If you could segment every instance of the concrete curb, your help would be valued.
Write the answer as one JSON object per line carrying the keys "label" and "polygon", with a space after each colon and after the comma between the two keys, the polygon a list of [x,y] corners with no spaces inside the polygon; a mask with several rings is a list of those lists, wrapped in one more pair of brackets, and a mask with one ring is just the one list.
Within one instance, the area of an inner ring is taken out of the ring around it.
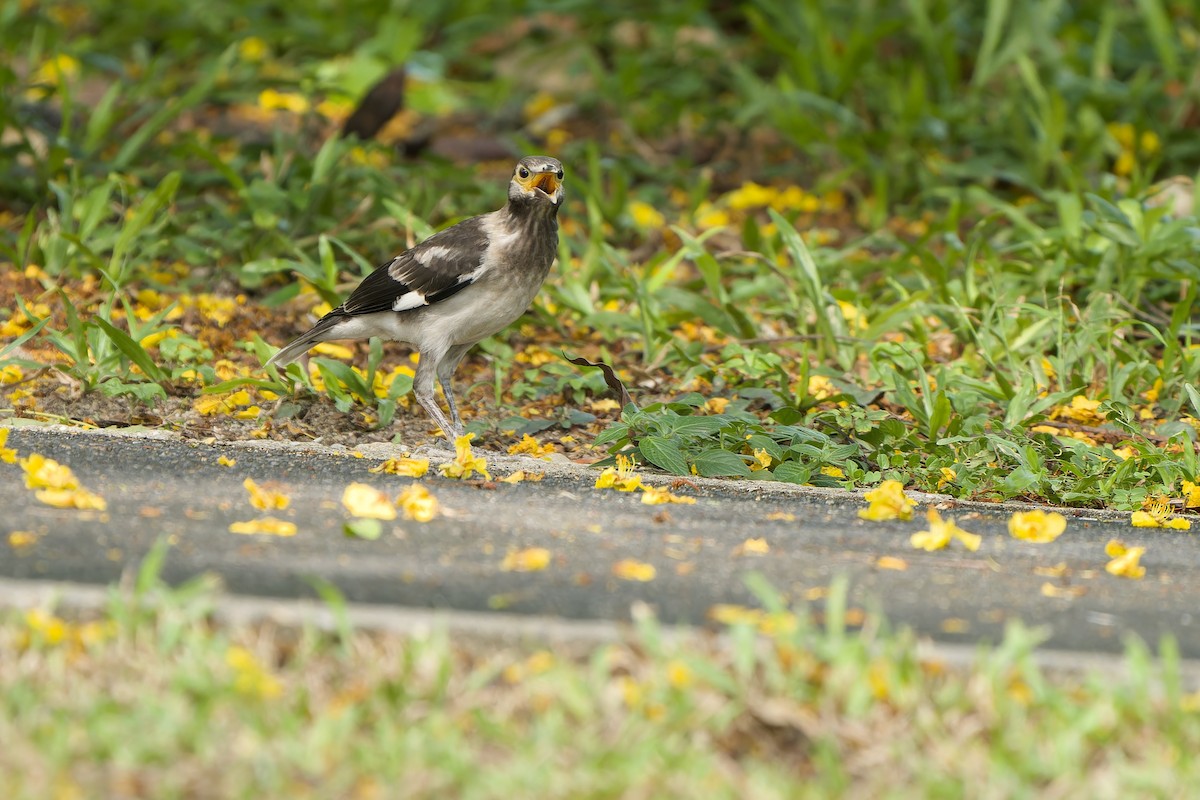
{"label": "concrete curb", "polygon": [[[344,607],[344,619],[355,630],[422,638],[442,630],[456,640],[479,645],[511,645],[530,643],[573,651],[632,640],[636,635],[631,624],[496,612],[483,613],[348,603]],[[327,631],[338,630],[340,613],[318,601],[264,598],[221,593],[217,598],[213,617],[228,627],[269,623],[290,629],[308,626]],[[112,595],[108,587],[56,581],[31,581],[0,579],[0,607],[20,610],[52,608],[69,616],[92,616],[104,611]],[[1123,678],[1129,674],[1129,664],[1125,656],[1039,648],[1032,653],[1033,660],[1045,673],[1076,680],[1091,675]],[[978,646],[938,643],[924,638],[917,643],[917,658],[924,663],[938,663],[950,669],[964,670],[976,663],[982,650]],[[705,639],[727,645],[730,639],[691,626],[661,625],[662,635],[669,640]],[[1200,660],[1184,660],[1179,663],[1180,678],[1185,691],[1200,691]]]}

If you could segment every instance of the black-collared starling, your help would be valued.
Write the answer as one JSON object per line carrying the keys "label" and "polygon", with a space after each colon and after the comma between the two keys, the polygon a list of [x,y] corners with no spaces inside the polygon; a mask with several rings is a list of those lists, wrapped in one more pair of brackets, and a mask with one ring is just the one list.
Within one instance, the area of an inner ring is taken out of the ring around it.
{"label": "black-collared starling", "polygon": [[[547,156],[528,156],[518,161],[508,188],[508,204],[496,211],[468,219],[438,233],[380,266],[363,280],[346,301],[319,320],[313,328],[278,351],[266,364],[284,366],[303,356],[315,344],[326,341],[376,337],[408,343],[421,353],[414,380],[414,395],[451,441],[463,433],[452,390],[452,377],[463,356],[476,343],[504,329],[523,314],[539,290],[557,254],[557,215],[564,197],[562,163]],[[449,419],[436,402],[435,381],[441,383],[449,411]]]}

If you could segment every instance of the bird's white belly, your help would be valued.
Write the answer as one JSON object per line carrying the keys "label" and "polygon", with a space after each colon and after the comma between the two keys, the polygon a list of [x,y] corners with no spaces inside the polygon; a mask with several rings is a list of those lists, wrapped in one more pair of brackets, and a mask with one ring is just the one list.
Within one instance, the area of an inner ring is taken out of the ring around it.
{"label": "bird's white belly", "polygon": [[526,310],[541,285],[524,292],[516,292],[513,287],[508,287],[506,291],[494,286],[470,287],[479,291],[464,291],[435,306],[423,310],[420,326],[434,336],[443,337],[452,345],[473,344],[503,330],[519,318]]}

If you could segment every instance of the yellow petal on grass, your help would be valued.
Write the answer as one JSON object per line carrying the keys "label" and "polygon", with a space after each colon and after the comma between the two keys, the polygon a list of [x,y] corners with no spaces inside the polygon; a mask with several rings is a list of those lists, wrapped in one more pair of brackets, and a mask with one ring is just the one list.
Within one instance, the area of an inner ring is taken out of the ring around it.
{"label": "yellow petal on grass", "polygon": [[656,576],[656,569],[653,565],[634,559],[622,559],[614,564],[612,568],[612,574],[619,579],[630,581],[647,582],[654,580]]}
{"label": "yellow petal on grass", "polygon": [[279,490],[271,483],[260,485],[250,478],[246,478],[242,483],[248,493],[250,502],[253,507],[262,510],[286,509],[290,502],[290,498]]}
{"label": "yellow petal on grass", "polygon": [[472,432],[459,437],[455,440],[456,456],[453,461],[440,465],[439,469],[444,476],[457,479],[465,479],[477,472],[487,480],[492,480],[487,468],[486,458],[474,456],[470,441],[475,437]]}
{"label": "yellow petal on grass", "polygon": [[926,514],[930,529],[914,533],[909,540],[914,548],[930,551],[944,548],[952,541],[957,539],[971,552],[977,551],[981,543],[981,536],[964,531],[957,526],[953,519],[943,520],[936,509],[930,508]]}
{"label": "yellow petal on grass", "polygon": [[410,486],[403,491],[397,499],[397,504],[404,513],[406,518],[419,522],[430,522],[439,512],[439,504],[437,500],[424,485],[418,483]]}
{"label": "yellow petal on grass", "polygon": [[251,651],[243,647],[234,645],[229,647],[226,652],[226,663],[234,672],[234,688],[238,693],[264,699],[273,699],[283,694],[283,685]]}
{"label": "yellow petal on grass", "polygon": [[551,552],[544,548],[534,547],[510,552],[505,556],[500,567],[502,571],[525,572],[540,571],[544,570],[549,566],[551,559]]}
{"label": "yellow petal on grass", "polygon": [[234,392],[222,394],[203,395],[193,400],[193,409],[202,416],[207,416],[219,414],[232,415],[236,413],[240,407],[250,406],[252,402],[249,393],[245,390],[239,390]]}
{"label": "yellow petal on grass", "polygon": [[1140,559],[1145,552],[1145,548],[1140,546],[1130,547],[1118,540],[1109,540],[1105,548],[1105,553],[1112,559],[1105,565],[1105,570],[1111,575],[1136,579],[1141,579],[1145,574],[1145,568],[1139,564]]}
{"label": "yellow petal on grass", "polygon": [[548,459],[555,451],[555,446],[551,443],[542,444],[528,434],[524,434],[521,440],[517,443],[509,447],[507,452],[511,455],[522,454],[528,454],[539,458]]}
{"label": "yellow petal on grass", "polygon": [[1065,530],[1067,522],[1064,516],[1056,512],[1048,512],[1038,509],[1033,511],[1023,512],[1014,512],[1008,522],[1008,529],[1012,537],[1025,541],[1040,543],[1052,542],[1062,534]]}
{"label": "yellow petal on grass", "polygon": [[396,507],[385,493],[367,484],[355,482],[345,488],[342,498],[342,504],[351,515],[361,518],[387,520],[394,520],[397,516]]}
{"label": "yellow petal on grass", "polygon": [[940,475],[937,486],[939,490],[952,483],[957,479],[957,471],[948,467],[942,467],[940,470]]}
{"label": "yellow petal on grass", "polygon": [[642,486],[643,491],[641,502],[647,505],[654,505],[671,503],[684,504],[695,504],[696,500],[694,497],[684,496],[674,494],[667,489],[650,486]]}
{"label": "yellow petal on grass", "polygon": [[[1195,508],[1200,507],[1200,485],[1184,479],[1182,483],[1182,492],[1185,508]],[[0,445],[3,445],[3,439],[0,439]]]}
{"label": "yellow petal on grass", "polygon": [[794,513],[778,511],[769,513],[766,515],[765,519],[771,521],[784,521],[788,522],[795,521],[796,517]]}
{"label": "yellow petal on grass", "polygon": [[418,458],[390,458],[375,467],[368,469],[372,473],[380,473],[393,474],[401,476],[418,478],[423,477],[429,470],[429,460]]}
{"label": "yellow petal on grass", "polygon": [[232,467],[236,465],[236,459],[232,459],[225,455],[221,455],[217,461],[218,465],[228,467]]}
{"label": "yellow petal on grass", "polygon": [[265,517],[251,520],[234,522],[229,525],[229,532],[237,534],[250,535],[271,535],[283,537],[289,537],[295,535],[297,531],[297,526],[291,522],[271,517]]}
{"label": "yellow petal on grass", "polygon": [[907,562],[903,559],[889,556],[882,556],[876,560],[875,566],[880,569],[903,571],[907,570],[908,566]]}
{"label": "yellow petal on grass", "polygon": [[25,484],[27,488],[59,490],[75,489],[79,487],[79,482],[69,467],[39,454],[34,453],[19,462],[25,474]]}
{"label": "yellow petal on grass", "polygon": [[5,446],[11,429],[4,428],[0,428],[0,462],[7,463],[16,463],[17,459],[17,450]]}
{"label": "yellow petal on grass", "polygon": [[912,518],[912,508],[917,505],[916,501],[908,497],[904,493],[902,484],[895,480],[886,480],[874,489],[865,493],[864,498],[869,504],[868,508],[857,511],[859,517],[871,521],[881,521],[897,519],[907,520]]}

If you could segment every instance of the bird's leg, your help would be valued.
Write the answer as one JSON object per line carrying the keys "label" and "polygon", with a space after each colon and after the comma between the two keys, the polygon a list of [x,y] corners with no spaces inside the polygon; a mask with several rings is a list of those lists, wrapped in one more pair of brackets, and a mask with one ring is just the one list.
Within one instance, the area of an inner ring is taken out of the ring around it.
{"label": "bird's leg", "polygon": [[451,424],[437,403],[435,391],[435,384],[439,371],[439,366],[443,353],[422,353],[414,378],[414,394],[418,402],[441,428],[443,435],[453,443],[460,430],[458,426]]}
{"label": "bird's leg", "polygon": [[459,364],[471,345],[456,345],[449,350],[438,366],[436,372],[438,380],[442,388],[450,414],[451,422],[457,432],[455,436],[462,435],[463,427],[457,409],[453,391],[453,376]]}

